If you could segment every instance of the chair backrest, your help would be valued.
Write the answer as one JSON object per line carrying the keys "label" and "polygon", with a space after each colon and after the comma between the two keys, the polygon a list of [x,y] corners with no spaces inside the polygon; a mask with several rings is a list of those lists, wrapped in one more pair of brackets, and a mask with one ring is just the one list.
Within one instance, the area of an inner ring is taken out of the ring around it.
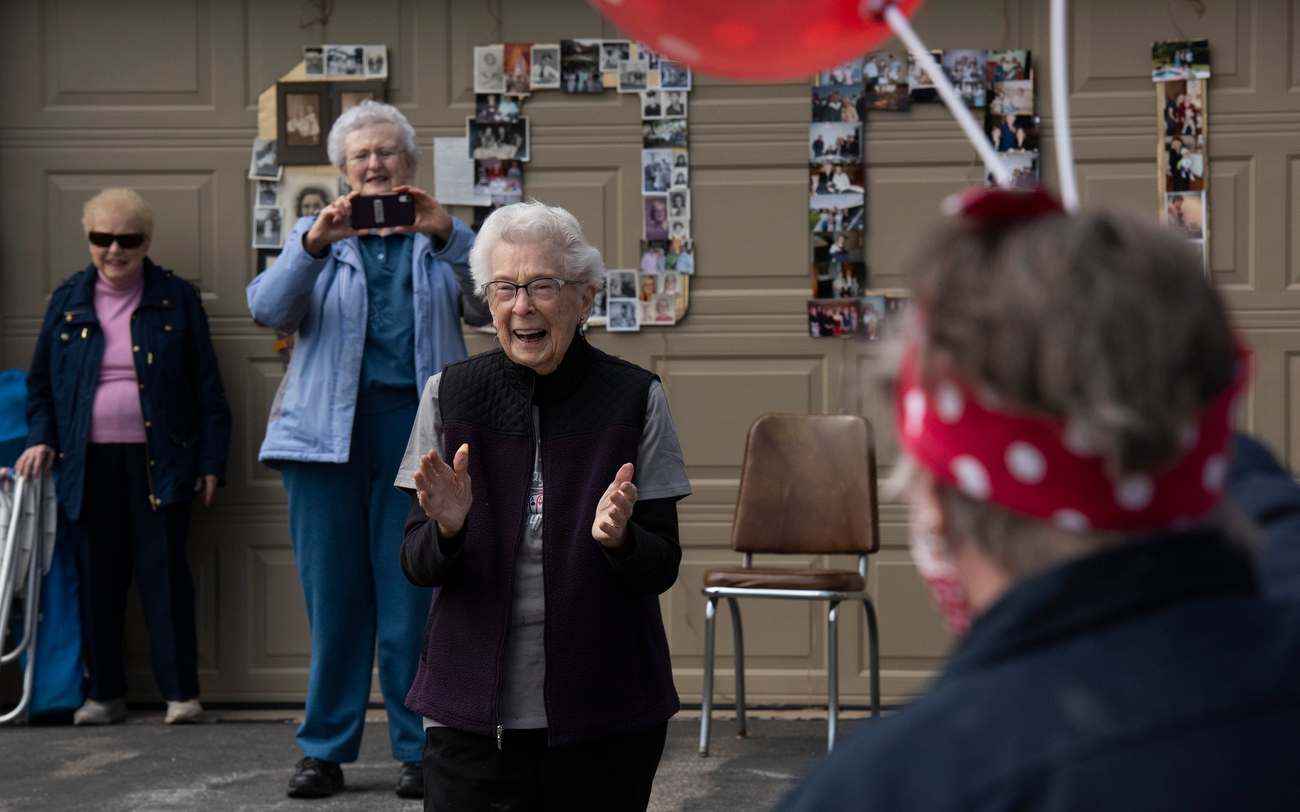
{"label": "chair backrest", "polygon": [[876,468],[872,428],[864,417],[852,415],[763,414],[751,425],[747,439],[732,535],[732,549],[745,553],[873,553],[879,546]]}

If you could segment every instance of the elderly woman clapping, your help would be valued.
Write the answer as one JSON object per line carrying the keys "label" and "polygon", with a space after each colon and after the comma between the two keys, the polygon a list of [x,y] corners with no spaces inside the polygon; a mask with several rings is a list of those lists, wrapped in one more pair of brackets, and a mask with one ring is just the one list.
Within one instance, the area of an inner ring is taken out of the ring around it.
{"label": "elderly woman clapping", "polygon": [[675,502],[691,492],[663,388],[652,373],[590,347],[581,332],[605,268],[569,212],[530,201],[504,207],[487,218],[471,256],[471,266],[492,313],[502,348],[449,366],[428,381],[396,485],[412,495],[400,563],[411,583],[440,589],[428,620],[419,671],[406,704],[426,718],[425,766],[431,809],[515,808],[645,810],[670,718],[679,709],[657,597],[675,582],[681,555]]}
{"label": "elderly woman clapping", "polygon": [[[359,753],[377,638],[379,682],[387,707],[393,756],[403,764],[396,791],[405,798],[422,796],[422,734],[419,717],[405,709],[402,702],[415,675],[420,631],[432,594],[406,583],[397,564],[407,500],[391,488],[416,413],[421,387],[436,370],[467,355],[460,322],[487,323],[487,312],[475,295],[467,261],[474,234],[425,192],[407,185],[419,158],[414,129],[396,107],[367,100],[338,117],[328,139],[329,154],[353,190],[312,217],[299,218],[275,264],[247,286],[249,308],[257,321],[298,335],[292,363],[269,421],[258,459],[281,470],[289,502],[289,529],[311,629],[311,662],[305,718],[296,735],[304,756],[289,784],[292,797],[326,797],[344,785],[339,763],[355,761]],[[405,192],[415,197],[416,223],[395,229],[355,230],[349,224],[353,196]]]}

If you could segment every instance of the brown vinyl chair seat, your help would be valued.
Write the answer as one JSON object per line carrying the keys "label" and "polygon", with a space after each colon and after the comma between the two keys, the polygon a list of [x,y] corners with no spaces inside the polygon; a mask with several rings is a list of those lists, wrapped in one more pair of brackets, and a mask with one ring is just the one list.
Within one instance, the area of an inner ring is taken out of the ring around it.
{"label": "brown vinyl chair seat", "polygon": [[724,587],[754,589],[773,589],[839,592],[856,592],[865,589],[864,579],[856,572],[847,570],[767,567],[737,567],[733,568],[711,568],[704,573],[703,582],[705,587]]}

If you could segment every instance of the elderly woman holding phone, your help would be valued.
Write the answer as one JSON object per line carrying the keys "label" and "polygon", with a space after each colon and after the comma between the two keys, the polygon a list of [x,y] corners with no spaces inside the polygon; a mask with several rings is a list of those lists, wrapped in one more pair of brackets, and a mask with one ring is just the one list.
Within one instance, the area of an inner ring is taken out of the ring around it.
{"label": "elderly woman holding phone", "polygon": [[[391,487],[417,411],[421,387],[438,369],[467,356],[460,323],[485,324],[489,317],[474,293],[468,262],[474,234],[423,190],[407,185],[420,156],[413,127],[396,107],[367,100],[345,112],[334,124],[328,140],[329,155],[353,190],[312,217],[299,218],[274,265],[251,282],[246,293],[252,315],[261,323],[298,335],[293,359],[270,416],[258,459],[281,471],[288,498],[290,534],[311,630],[311,660],[305,718],[296,736],[303,755],[289,784],[290,797],[327,797],[344,786],[340,764],[358,758],[377,643],[379,679],[387,710],[393,757],[403,763],[396,791],[405,798],[423,796],[421,719],[402,705],[418,665],[418,640],[432,592],[408,584],[397,563],[408,501]],[[408,194],[414,201],[414,223],[389,229],[354,229],[350,220],[358,195]]]}
{"label": "elderly woman holding phone", "polygon": [[599,252],[586,241],[575,218],[565,210],[530,201],[500,208],[486,220],[471,255],[471,268],[491,310],[502,347],[446,367],[427,382],[396,485],[412,495],[400,563],[411,583],[439,589],[425,628],[422,660],[406,705],[425,717],[426,809],[591,809],[644,812],[665,739],[667,721],[679,708],[658,597],[675,582],[681,557],[675,502],[691,492],[663,387],[652,373],[592,348],[580,332],[605,271]]}

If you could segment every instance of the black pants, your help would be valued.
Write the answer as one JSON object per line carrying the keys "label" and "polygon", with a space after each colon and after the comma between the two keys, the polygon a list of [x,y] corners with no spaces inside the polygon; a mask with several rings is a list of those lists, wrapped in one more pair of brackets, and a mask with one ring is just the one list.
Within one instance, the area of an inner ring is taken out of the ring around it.
{"label": "black pants", "polygon": [[125,696],[127,687],[121,651],[127,591],[134,572],[149,635],[153,672],[163,697],[171,702],[189,700],[199,696],[194,590],[186,554],[190,507],[187,501],[152,510],[149,503],[146,446],[142,444],[87,444],[83,502],[80,518],[72,524],[78,571],[84,661],[88,674],[88,696],[102,702]]}
{"label": "black pants", "polygon": [[547,747],[547,730],[505,730],[501,750],[495,737],[482,736],[443,727],[427,728],[424,754],[425,812],[474,812],[481,810],[496,812],[646,812],[653,780],[663,750],[668,726],[664,724],[576,744]]}

